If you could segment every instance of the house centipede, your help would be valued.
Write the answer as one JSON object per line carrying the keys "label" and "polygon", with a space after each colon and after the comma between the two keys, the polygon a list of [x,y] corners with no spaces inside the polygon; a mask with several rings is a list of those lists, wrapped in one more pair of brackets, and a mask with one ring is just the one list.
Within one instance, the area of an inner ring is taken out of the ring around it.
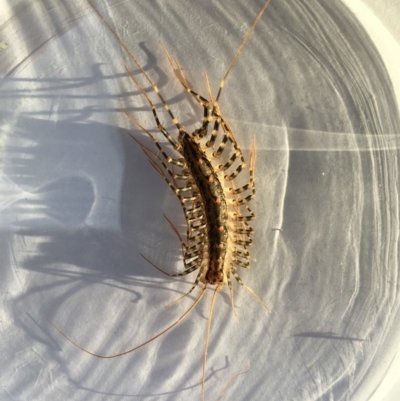
{"label": "house centipede", "polygon": [[[129,134],[139,145],[155,170],[161,175],[177,197],[182,207],[187,226],[185,242],[173,223],[164,215],[172,229],[178,237],[182,250],[184,270],[178,273],[170,274],[156,265],[144,255],[140,255],[159,271],[171,277],[181,277],[198,270],[194,283],[190,290],[177,299],[174,303],[192,293],[201,282],[202,290],[192,304],[180,318],[155,336],[138,346],[115,355],[107,356],[97,354],[84,349],[66,335],[50,321],[59,333],[77,347],[91,355],[102,358],[114,358],[133,352],[163,335],[182,321],[201,300],[209,284],[215,287],[209,311],[203,358],[202,381],[202,400],[205,396],[205,378],[208,346],[216,294],[228,285],[232,309],[236,317],[233,296],[232,277],[254,297],[265,309],[269,310],[260,298],[242,281],[237,272],[237,267],[250,268],[250,253],[248,249],[253,243],[254,230],[250,223],[256,218],[248,204],[255,196],[255,180],[254,176],[256,156],[255,139],[253,139],[247,170],[243,154],[235,138],[232,128],[220,112],[219,101],[226,80],[229,74],[271,0],[267,0],[249,29],[220,82],[217,95],[213,97],[208,77],[205,72],[205,80],[208,98],[202,96],[192,89],[178,61],[170,55],[163,44],[162,47],[174,75],[185,91],[190,94],[203,110],[203,120],[201,126],[190,133],[181,125],[155,83],[123,41],[90,0],[87,1],[127,53],[130,59],[138,68],[157,96],[178,131],[177,140],[166,130],[160,121],[155,105],[139,82],[124,64],[128,76],[149,104],[157,128],[180,157],[171,157],[152,134],[124,109],[126,116],[151,139],[157,149],[157,153],[141,143],[133,135]],[[237,187],[234,180],[247,171],[248,183]],[[226,161],[220,164],[218,159],[225,155]],[[230,148],[230,155],[226,152]]]}

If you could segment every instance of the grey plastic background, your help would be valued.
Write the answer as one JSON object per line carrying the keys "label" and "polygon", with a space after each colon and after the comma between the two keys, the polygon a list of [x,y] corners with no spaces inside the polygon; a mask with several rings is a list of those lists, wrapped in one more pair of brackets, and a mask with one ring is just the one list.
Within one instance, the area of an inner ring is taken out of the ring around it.
{"label": "grey plastic background", "polygon": [[[128,121],[121,108],[125,108],[155,134],[153,118],[147,104],[128,78],[123,66],[124,61],[140,80],[139,72],[85,1],[1,1],[0,66],[1,80],[0,273],[0,400],[200,400],[202,357],[211,291],[182,323],[161,338],[130,355],[106,361],[86,354],[62,338],[46,320],[47,316],[67,334],[90,351],[111,355],[138,345],[177,319],[194,300],[187,298],[169,309],[163,307],[190,289],[194,275],[176,281],[163,276],[140,257],[140,252],[172,273],[182,268],[179,243],[162,214],[182,223],[180,204],[128,133],[141,139],[142,133]],[[236,379],[223,399],[242,400],[392,400],[397,358],[399,327],[399,117],[396,64],[399,42],[390,19],[360,0],[348,6],[339,0],[272,1],[228,79],[221,100],[222,113],[228,118],[247,157],[254,134],[257,142],[257,196],[253,204],[257,217],[252,267],[240,275],[271,309],[269,314],[243,289],[235,284],[235,301],[240,323],[233,316],[227,291],[218,295],[213,320],[207,364],[206,399],[214,401],[232,376],[246,369],[249,359],[252,370]],[[174,79],[159,43],[163,42],[184,68],[193,87],[205,95],[203,70],[207,71],[214,91],[264,0],[255,1],[100,1],[95,2],[154,80],[187,130],[197,127],[203,112]],[[176,134],[165,112],[159,110],[167,129]],[[388,1],[385,8],[400,12],[400,4]]]}

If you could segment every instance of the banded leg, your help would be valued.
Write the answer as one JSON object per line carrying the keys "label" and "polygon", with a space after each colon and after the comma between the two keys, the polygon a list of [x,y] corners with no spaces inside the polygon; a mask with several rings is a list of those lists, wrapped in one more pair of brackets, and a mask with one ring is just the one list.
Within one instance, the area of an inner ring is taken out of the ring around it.
{"label": "banded leg", "polygon": [[[165,271],[156,265],[148,259],[143,255],[140,255],[154,267],[158,270],[167,275],[171,277],[177,277],[186,275],[198,269],[201,265],[202,261],[201,248],[201,244],[196,244],[196,246],[189,247],[188,244],[184,243],[177,229],[169,219],[164,215],[165,218],[169,223],[171,227],[178,237],[180,241],[184,257],[183,261],[185,269],[184,271],[179,273],[171,274]],[[188,258],[191,262],[186,262]]]}
{"label": "banded leg", "polygon": [[177,185],[176,180],[186,181],[188,186],[190,181],[190,176],[186,174],[176,174],[172,169],[171,171],[161,158],[135,138],[133,135],[129,134],[132,139],[137,142],[148,159],[150,163],[163,178],[167,178],[163,170],[151,159],[150,154],[157,160],[158,160],[165,170],[173,180],[173,187],[181,191],[184,190]]}
{"label": "banded leg", "polygon": [[[196,204],[201,202],[197,193],[193,193],[192,196],[182,196],[181,193],[187,191],[192,191],[193,187],[190,186],[191,180],[185,180],[188,182],[187,187],[179,188],[176,182],[174,172],[169,170],[162,161],[159,157],[149,150],[163,165],[168,172],[172,177],[173,182],[171,182],[164,171],[150,157],[147,153],[147,148],[144,148],[142,144],[138,141],[147,157],[150,163],[155,169],[164,179],[168,185],[174,193],[178,198],[182,206],[187,224],[187,238],[190,238],[192,229],[198,231],[205,228],[205,224],[198,226],[194,226],[192,221],[190,220],[189,216],[192,212],[192,209],[187,209],[185,203],[191,201],[196,201]],[[167,218],[176,233],[177,232],[176,228],[172,224]],[[201,210],[201,208],[196,208],[196,210]],[[193,222],[195,223],[198,219]]]}
{"label": "banded leg", "polygon": [[[111,26],[89,0],[89,3],[93,9],[96,13],[101,19],[119,43],[124,49],[127,53],[129,57],[136,65],[152,87],[154,91],[157,95],[163,104],[165,108],[169,114],[173,122],[180,132],[184,131],[176,118],[171,111],[169,106],[161,94],[157,86],[144,69],[130,50]],[[166,131],[161,130],[161,125],[158,121],[157,125],[161,131],[171,143],[177,151],[179,149],[179,145],[168,133],[168,137],[166,134]],[[148,96],[145,93],[142,87],[139,84],[140,91],[145,95],[146,99],[150,100]],[[156,116],[155,109],[153,109],[154,105],[150,102],[150,104],[153,110],[153,115]],[[133,77],[129,70],[125,67],[129,75],[132,79]],[[136,84],[138,84],[137,81],[133,79]]]}
{"label": "banded leg", "polygon": [[202,245],[205,239],[205,231],[201,232],[197,232],[194,236],[192,232],[191,234],[187,241],[187,245],[188,249],[193,249],[191,248],[195,247],[199,245]]}
{"label": "banded leg", "polygon": [[255,217],[254,213],[253,213],[250,215],[244,215],[246,216],[240,215],[235,214],[237,213],[232,213],[231,216],[234,221],[242,222],[253,221],[254,221]]}
{"label": "banded leg", "polygon": [[255,138],[253,138],[252,149],[250,154],[249,179],[249,183],[239,188],[229,188],[229,192],[234,195],[240,194],[248,190],[252,190],[250,194],[244,198],[237,199],[236,202],[237,205],[243,205],[244,203],[249,201],[255,197],[255,180],[254,176],[255,160],[255,154],[256,156],[255,147]]}
{"label": "banded leg", "polygon": [[[146,149],[142,148],[149,162],[152,166],[164,179],[168,185],[175,194],[179,199],[180,200],[182,205],[184,206],[183,203],[189,200],[197,200],[198,198],[197,196],[193,197],[184,197],[180,195],[181,189],[182,188],[179,188],[171,182],[166,174],[156,162],[151,158],[147,152],[148,152]],[[161,162],[168,172],[172,173],[165,165],[157,155],[154,156]]]}
{"label": "banded leg", "polygon": [[[176,59],[172,59],[164,45],[161,42],[161,45],[167,58],[173,72],[175,76],[187,92],[191,94],[202,107],[212,109],[212,105],[210,105],[210,101],[192,90],[184,74],[182,69]],[[205,122],[205,120],[202,121]],[[174,65],[175,62],[175,67]]]}
{"label": "banded leg", "polygon": [[243,258],[247,258],[245,259],[248,260],[250,259],[250,253],[246,250],[242,251],[235,247],[233,251],[233,254]]}
{"label": "banded leg", "polygon": [[234,232],[245,235],[249,236],[253,234],[254,234],[254,229],[250,226],[248,225],[244,227],[236,227],[234,228]]}
{"label": "banded leg", "polygon": [[[190,185],[191,181],[186,179],[187,185],[186,187],[179,187],[176,181],[176,178],[184,179],[184,177],[176,174],[167,167],[159,157],[133,137],[139,144],[148,158],[149,162],[160,175],[161,175],[178,198],[183,209],[187,225],[187,231],[186,235],[188,239],[188,244],[184,243],[177,229],[165,215],[164,216],[171,226],[171,227],[178,237],[180,241],[182,249],[182,253],[185,259],[192,258],[196,255],[192,252],[188,253],[188,249],[190,249],[190,241],[193,240],[199,239],[204,236],[204,232],[206,225],[204,222],[204,216],[200,213],[202,210],[200,202],[196,202],[197,207],[189,209],[185,206],[186,199],[198,201],[197,196],[188,198],[181,195],[181,192],[192,191],[193,187]],[[165,173],[150,157],[147,152],[151,153],[163,166],[172,178],[173,182],[171,183]],[[193,237],[192,232],[200,232],[200,235]],[[201,251],[195,251],[197,255]],[[200,223],[200,225],[195,225],[196,223]]]}
{"label": "banded leg", "polygon": [[190,294],[197,286],[200,280],[200,279],[202,272],[201,270],[196,277],[194,283],[189,291],[181,296],[177,299],[171,303],[166,306],[169,307],[180,301],[182,299]]}
{"label": "banded leg", "polygon": [[[125,110],[124,111],[124,112],[130,120],[149,136],[152,140],[166,161],[172,164],[174,164],[180,167],[184,167],[187,165],[186,164],[183,158],[179,159],[175,159],[167,155],[155,137],[146,129],[131,115]],[[151,151],[143,145],[136,139],[131,135],[130,135],[141,147],[143,150],[144,148],[154,154],[155,153]]]}
{"label": "banded leg", "polygon": [[[197,244],[189,248],[181,240],[181,246],[187,249],[183,251],[184,255],[183,261],[184,265],[184,271],[179,273],[174,273],[172,274],[167,272],[159,267],[142,254],[141,255],[145,260],[158,270],[166,275],[170,277],[179,277],[184,276],[200,268],[202,263],[203,257],[201,253],[202,249],[201,243]],[[171,225],[179,238],[181,238],[175,226],[164,216]],[[188,250],[193,249],[194,247],[194,251],[188,252]],[[198,280],[194,286],[194,287],[198,284]],[[193,287],[189,293],[194,289]],[[190,262],[187,261],[189,258]]]}
{"label": "banded leg", "polygon": [[[204,130],[208,125],[208,124],[212,119],[209,114],[210,110],[210,103],[209,101],[192,90],[180,66],[176,60],[173,61],[165,47],[162,45],[164,51],[171,66],[173,73],[185,89],[185,90],[191,94],[204,109],[203,126],[197,131]],[[216,117],[213,129],[210,138],[205,145],[206,148],[212,147],[214,144],[218,134],[219,126],[222,120],[218,108],[218,103],[214,102],[212,110],[212,114]],[[214,157],[218,157],[224,150],[227,140],[230,140],[234,147],[237,154],[241,156],[243,165],[242,168],[246,165],[245,164],[241,151],[232,135],[227,137],[225,134],[218,149],[213,154]],[[227,131],[232,132],[227,122],[223,120],[226,127],[225,133]],[[206,74],[207,89],[209,87],[208,79]],[[232,161],[225,169],[229,167],[234,162]],[[206,111],[208,108],[208,114]]]}
{"label": "banded leg", "polygon": [[239,284],[245,288],[246,288],[247,291],[251,293],[256,300],[268,311],[270,312],[270,310],[264,303],[256,293],[249,287],[245,284],[243,282],[239,276],[236,272],[235,268],[231,264],[233,275]]}
{"label": "banded leg", "polygon": [[[199,201],[197,194],[191,197],[185,197],[181,196],[181,192],[194,190],[190,183],[195,183],[189,179],[190,175],[186,174],[178,175],[169,169],[160,157],[153,152],[142,144],[135,138],[131,135],[132,139],[134,139],[139,145],[147,156],[150,163],[157,172],[161,175],[178,198],[184,211],[185,216],[188,226],[187,236],[189,239],[189,227],[191,226],[190,221],[188,221],[191,209],[186,208],[185,203],[189,201]],[[154,162],[149,155],[149,153],[154,157],[161,163],[164,168],[172,178],[173,182],[171,183],[162,169]],[[177,184],[176,179],[184,180],[188,183],[188,187],[179,187]],[[151,137],[155,140],[149,132],[143,127],[132,117],[132,120]],[[197,210],[201,210],[201,207],[196,209]]]}
{"label": "banded leg", "polygon": [[228,270],[227,275],[227,280],[230,296],[232,309],[235,317],[238,322],[239,322],[239,319],[234,306],[234,296],[232,283],[231,278],[231,272],[232,271]]}
{"label": "banded leg", "polygon": [[[177,277],[186,275],[199,268],[203,259],[200,256],[202,249],[201,243],[193,247],[188,247],[183,241],[177,229],[171,221],[164,215],[164,218],[167,220],[171,227],[178,237],[180,241],[184,258],[183,262],[184,262],[185,269],[182,273],[171,274],[158,267],[143,255],[141,256],[151,264],[157,269],[167,275],[171,277]],[[191,260],[188,264],[187,259]]]}
{"label": "banded leg", "polygon": [[[187,228],[186,235],[187,241],[186,248],[189,249],[190,245],[191,238],[194,230],[197,231],[201,228],[206,226],[204,224],[200,227],[194,225],[198,222],[204,221],[204,216],[202,212],[203,211],[200,200],[197,197],[197,192],[195,201],[196,203],[194,208],[186,207],[185,202],[181,196],[181,192],[183,192],[183,188],[180,191],[175,193],[180,201],[184,212]],[[186,182],[192,186],[188,189],[194,194],[194,191],[198,190],[194,180],[191,179]],[[178,188],[177,182],[173,176],[173,184]],[[188,257],[187,256],[187,251],[184,252],[184,258]],[[204,235],[204,233],[201,234]]]}
{"label": "banded leg", "polygon": [[[243,204],[239,205],[235,202],[233,202],[234,211],[235,211],[233,218],[236,219],[231,225],[231,231],[235,233],[240,235],[241,241],[241,246],[246,247],[246,242],[250,247],[252,243],[252,237],[254,234],[254,229],[247,222],[252,219],[253,214],[248,206]],[[246,218],[250,220],[240,220],[236,217],[243,215],[240,210],[240,206],[247,206],[247,210],[249,214]],[[236,247],[233,253],[239,255],[237,256],[243,257],[247,260],[249,260],[249,254],[247,250],[239,252]],[[235,235],[233,240],[237,240],[237,235]]]}
{"label": "banded leg", "polygon": [[180,273],[176,273],[172,274],[167,272],[159,267],[142,254],[140,254],[142,257],[144,259],[150,264],[158,270],[164,274],[170,277],[179,277],[184,276],[198,269],[201,266],[190,266],[182,272]]}
{"label": "banded leg", "polygon": [[168,218],[164,213],[163,215],[166,220],[167,220],[170,225],[172,229],[178,237],[179,240],[181,245],[182,253],[183,254],[185,254],[187,249],[187,246],[182,239],[177,228],[175,226]]}
{"label": "banded leg", "polygon": [[[180,152],[182,146],[168,133],[160,122],[156,109],[153,103],[150,98],[146,93],[143,88],[139,83],[133,76],[125,64],[124,66],[129,76],[133,81],[141,92],[148,102],[152,111],[153,117],[156,123],[157,127],[160,131],[166,138],[171,144],[176,151]],[[156,92],[162,100],[166,109],[170,115],[173,122],[177,127],[180,133],[185,133],[185,132],[178,122],[178,121],[174,116],[171,111],[169,107],[165,102],[161,95],[159,93],[157,87],[153,84],[155,88],[157,88]]]}
{"label": "banded leg", "polygon": [[249,261],[243,261],[239,259],[236,258],[232,258],[232,262],[237,265],[239,266],[247,269],[250,268],[250,264]]}
{"label": "banded leg", "polygon": [[[89,3],[90,5],[103,22],[126,52],[131,60],[133,61],[147,80],[154,90],[163,104],[165,108],[169,114],[172,120],[181,133],[182,128],[178,122],[178,121],[174,116],[167,103],[164,99],[159,90],[157,86],[147,73],[139,62],[117,33],[91,2],[90,0]],[[132,77],[132,75],[126,67],[129,75]],[[176,142],[175,140],[175,144],[178,145]],[[175,148],[173,142],[172,144]],[[141,88],[142,94],[143,92]]]}
{"label": "banded leg", "polygon": [[223,165],[219,165],[218,168],[221,171],[225,171],[232,166],[237,159],[240,159],[240,163],[232,174],[223,176],[226,181],[231,181],[236,178],[246,165],[243,155],[238,145],[228,124],[222,117],[218,115],[214,125],[210,140],[205,144],[205,148],[213,145],[218,134],[218,130],[220,125],[222,126],[224,134],[217,150],[212,153],[212,157],[219,157],[223,152],[226,148],[226,144],[228,141],[233,145],[234,151],[229,160]]}
{"label": "banded leg", "polygon": [[190,85],[184,74],[182,69],[176,59],[172,59],[167,50],[163,44],[161,45],[169,63],[174,74],[177,79],[188,93],[192,95],[198,103],[198,104],[202,106],[204,110],[202,126],[198,129],[196,131],[200,138],[204,137],[207,134],[208,124],[213,120],[212,115],[214,108],[212,102],[211,96],[211,92],[209,88],[209,82],[207,74],[205,72],[206,83],[209,93],[211,101],[208,100],[197,93],[191,89]]}
{"label": "banded leg", "polygon": [[[236,221],[252,221],[255,219],[255,215],[254,214],[248,205],[243,203],[243,204],[239,205],[247,210],[248,214],[244,216],[242,215],[241,214],[236,216]],[[243,217],[243,219],[238,218],[240,217]]]}
{"label": "banded leg", "polygon": [[221,125],[224,132],[224,140],[226,135],[227,136],[226,140],[221,143],[222,146],[215,152],[219,157],[222,153],[225,148],[225,142],[229,141],[232,145],[235,151],[235,152],[232,156],[235,160],[229,161],[223,166],[218,168],[222,171],[224,171],[232,165],[234,161],[238,158],[240,159],[240,165],[236,169],[230,176],[226,175],[224,178],[225,180],[230,181],[237,177],[238,175],[243,169],[246,165],[242,152],[240,148],[237,143],[232,130],[226,120],[221,117]]}
{"label": "banded leg", "polygon": [[[191,94],[199,104],[204,108],[203,125],[198,131],[207,129],[209,123],[213,120],[212,116],[216,115],[217,117],[215,121],[211,136],[205,145],[205,149],[206,148],[212,147],[215,142],[218,132],[220,121],[219,111],[218,107],[218,103],[214,103],[213,101],[207,73],[205,71],[205,77],[207,89],[210,97],[210,101],[206,99],[193,90],[190,86],[184,74],[182,69],[176,59],[172,60],[166,48],[162,45],[162,46],[175,76],[187,92]],[[216,108],[218,111],[217,115],[215,112]]]}
{"label": "banded leg", "polygon": [[251,238],[245,239],[238,238],[237,236],[233,236],[233,243],[243,246],[246,249],[254,244]]}

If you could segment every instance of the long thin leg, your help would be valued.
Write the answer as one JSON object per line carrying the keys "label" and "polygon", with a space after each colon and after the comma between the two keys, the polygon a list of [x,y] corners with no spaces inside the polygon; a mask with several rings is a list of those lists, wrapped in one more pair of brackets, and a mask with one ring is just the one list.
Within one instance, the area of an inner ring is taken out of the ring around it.
{"label": "long thin leg", "polygon": [[78,348],[87,353],[91,355],[99,358],[108,359],[114,358],[128,354],[144,346],[158,338],[167,332],[181,322],[193,309],[201,300],[206,290],[206,284],[204,284],[201,292],[197,299],[194,302],[186,311],[183,315],[172,324],[162,331],[156,335],[140,345],[128,350],[114,355],[108,356],[100,355],[89,351],[80,346],[60,330],[54,323],[47,319],[52,326],[67,340]]}
{"label": "long thin leg", "polygon": [[[235,151],[230,158],[228,162],[223,165],[218,166],[220,171],[224,171],[231,167],[236,159],[240,158],[240,163],[232,174],[223,176],[226,181],[231,181],[236,178],[246,165],[243,155],[233,135],[233,133],[228,123],[222,117],[218,116],[215,123],[212,135],[217,136],[217,133],[220,123],[222,127],[224,132],[222,140],[217,150],[213,152],[212,157],[219,157],[223,152],[226,148],[226,143],[229,141],[232,145]],[[209,144],[207,142],[206,146]]]}
{"label": "long thin leg", "polygon": [[[177,61],[172,59],[164,45],[161,42],[161,45],[167,58],[173,72],[175,76],[187,92],[191,94],[196,99],[198,103],[206,109],[208,108],[212,108],[212,105],[210,105],[210,101],[200,95],[192,90],[180,66]],[[175,61],[175,66],[173,65]],[[205,120],[202,121],[205,122]]]}
{"label": "long thin leg", "polygon": [[[152,111],[153,116],[156,123],[157,127],[163,134],[171,144],[176,151],[180,152],[182,146],[168,133],[160,122],[156,109],[153,103],[142,87],[139,83],[134,77],[125,64],[124,66],[129,76],[136,85],[148,102]],[[179,128],[179,132],[185,132],[179,124],[177,119],[173,116],[168,105],[166,103],[164,107],[168,110],[175,125]]]}
{"label": "long thin leg", "polygon": [[225,74],[221,80],[219,89],[218,93],[216,97],[216,101],[218,101],[221,94],[227,78],[232,68],[243,49],[249,39],[261,17],[271,0],[268,0],[264,5],[263,7],[257,16],[251,27],[248,31],[245,37],[237,51],[228,68]]}
{"label": "long thin leg", "polygon": [[184,197],[180,194],[181,190],[182,189],[178,188],[172,183],[164,172],[159,165],[157,165],[155,161],[151,159],[152,158],[148,155],[146,150],[144,150],[145,155],[147,156],[148,160],[153,167],[164,179],[168,185],[178,198],[181,202],[183,206],[185,202],[189,200],[197,200],[198,198],[197,196],[191,197]]}
{"label": "long thin leg", "polygon": [[168,217],[164,214],[163,215],[164,217],[170,225],[173,230],[178,237],[179,240],[182,246],[184,246],[186,249],[186,245],[182,239],[178,230]]}
{"label": "long thin leg", "polygon": [[[199,197],[198,193],[187,196],[182,196],[181,193],[183,192],[192,190],[192,187],[189,185],[188,187],[182,188],[177,187],[176,182],[171,183],[169,179],[161,168],[147,155],[147,151],[145,149],[144,152],[148,158],[149,162],[153,167],[164,179],[168,185],[177,197],[180,202],[184,212],[185,217],[187,224],[187,232],[188,244],[184,245],[186,250],[188,248],[190,240],[196,239],[196,237],[192,237],[192,232],[200,232],[202,236],[207,225],[204,223],[199,226],[195,226],[194,224],[199,221],[204,220],[204,216],[200,215],[195,218],[190,218],[190,215],[194,213],[193,210],[186,207],[184,203],[191,202],[199,202]],[[184,257],[191,257],[185,253]]]}
{"label": "long thin leg", "polygon": [[163,104],[165,108],[169,114],[173,122],[180,132],[184,131],[176,118],[171,111],[169,106],[159,91],[160,90],[144,69],[130,50],[122,40],[117,33],[111,26],[103,16],[97,9],[94,5],[91,0],[88,0],[89,4],[107,27],[119,43],[124,49],[130,58],[136,65],[140,70],[147,80]]}
{"label": "long thin leg", "polygon": [[155,268],[164,274],[170,277],[181,277],[187,275],[196,270],[200,268],[201,267],[196,265],[190,266],[187,269],[180,273],[171,274],[160,268],[152,262],[146,257],[142,254],[141,255],[143,259],[144,259]]}
{"label": "long thin leg", "polygon": [[[200,268],[202,261],[202,257],[200,257],[202,249],[202,244],[197,244],[190,248],[183,242],[178,231],[171,221],[164,215],[165,218],[169,223],[173,230],[179,238],[184,256],[184,261],[185,270],[180,273],[171,274],[162,269],[149,260],[148,258],[141,254],[142,257],[149,263],[158,270],[163,273],[170,277],[177,277],[184,276]],[[188,264],[187,260],[191,260]]]}
{"label": "long thin leg", "polygon": [[232,271],[228,270],[227,275],[227,279],[230,296],[232,309],[235,317],[238,323],[239,323],[239,318],[236,312],[236,310],[234,306],[234,296],[232,284],[231,277],[231,272]]}
{"label": "long thin leg", "polygon": [[241,198],[236,201],[236,205],[241,205],[244,203],[249,201],[255,197],[255,181],[254,174],[256,154],[255,149],[255,138],[253,138],[252,150],[250,154],[249,171],[249,183],[239,188],[229,188],[229,192],[234,195],[242,193],[247,190],[251,190],[250,194],[244,198]]}
{"label": "long thin leg", "polygon": [[[219,127],[221,120],[219,113],[218,103],[213,101],[208,78],[207,74],[205,73],[207,89],[209,93],[210,100],[206,99],[193,90],[190,86],[184,74],[182,69],[179,64],[175,59],[174,63],[164,45],[162,46],[170,64],[174,74],[178,80],[180,82],[187,92],[191,94],[196,100],[204,109],[203,126],[197,131],[201,131],[205,133],[209,123],[214,119],[215,120],[213,129],[210,138],[205,145],[205,148],[209,148],[213,146],[215,142],[218,132]],[[217,152],[212,156],[217,157]]]}
{"label": "long thin leg", "polygon": [[203,363],[202,384],[202,401],[206,400],[205,399],[205,377],[207,358],[209,339],[211,329],[212,315],[216,297],[219,288],[217,285],[214,291],[211,303],[210,308],[208,319],[207,330],[206,335],[206,339],[204,347]]}
{"label": "long thin leg", "polygon": [[263,308],[270,312],[270,310],[263,302],[257,294],[249,287],[243,283],[239,276],[236,272],[234,267],[232,265],[232,269],[233,275],[239,284],[245,288],[246,288],[246,290],[252,294],[255,299],[261,304]]}
{"label": "long thin leg", "polygon": [[[146,129],[131,115],[125,110],[124,111],[124,112],[131,121],[136,125],[151,138],[158,149],[163,156],[166,161],[172,164],[174,164],[180,167],[184,167],[187,165],[186,164],[182,158],[180,159],[176,159],[169,156],[164,151],[159,143],[153,135]],[[140,142],[131,135],[132,138],[137,142],[138,142],[142,149],[144,148]]]}
{"label": "long thin leg", "polygon": [[243,371],[238,373],[232,377],[226,385],[216,401],[221,401],[226,391],[235,379],[239,376],[246,373],[250,370],[250,359],[248,362],[248,367],[247,369]]}
{"label": "long thin leg", "polygon": [[[213,103],[208,77],[205,71],[205,77],[207,89],[209,93],[210,100],[208,100],[192,90],[184,74],[182,69],[176,59],[172,60],[172,59],[164,45],[161,42],[161,45],[167,58],[173,72],[175,76],[187,92],[191,94],[199,104],[204,108],[203,123],[201,127],[196,130],[196,134],[200,136],[200,138],[204,137],[207,133],[208,125],[213,119],[212,115],[213,115],[215,107]],[[210,147],[214,143],[218,126],[214,126],[211,138],[211,142],[209,141],[207,142],[206,147]]]}
{"label": "long thin leg", "polygon": [[197,287],[198,283],[199,283],[202,272],[201,270],[196,277],[195,281],[193,285],[189,291],[181,296],[177,299],[171,303],[166,306],[169,307],[175,304],[181,300],[185,297],[191,294],[193,290]]}
{"label": "long thin leg", "polygon": [[[181,68],[175,59],[176,68],[174,67],[174,63],[164,45],[161,44],[175,76],[185,89],[188,92],[195,98],[200,105],[204,107],[204,111],[203,124],[200,130],[204,130],[204,127],[207,127],[209,122],[213,119],[210,115],[210,105],[213,101],[212,97],[210,96],[211,101],[209,101],[192,90]],[[205,145],[206,148],[212,147],[214,144],[218,134],[219,125],[223,122],[223,126],[225,133],[229,132],[232,133],[228,123],[219,115],[218,102],[213,103],[212,114],[215,120],[213,129],[210,138]],[[213,154],[214,158],[220,156],[224,149],[228,139],[232,143],[235,149],[236,153],[235,157],[240,156],[242,163],[242,169],[245,165],[245,163],[241,151],[232,135],[224,135],[223,139],[217,150]],[[227,169],[233,162],[233,161],[229,164],[224,166],[223,170]],[[208,78],[206,78],[207,88],[208,86]],[[235,178],[235,176],[228,178],[231,180]],[[205,111],[208,110],[208,113]]]}
{"label": "long thin leg", "polygon": [[250,266],[249,260],[244,262],[239,259],[235,258],[233,258],[231,259],[232,263],[233,263],[241,267],[248,269]]}
{"label": "long thin leg", "polygon": [[[196,205],[199,200],[198,194],[193,194],[193,196],[182,196],[181,193],[187,191],[193,191],[193,188],[190,183],[194,181],[189,179],[190,175],[177,175],[169,169],[160,157],[142,144],[134,137],[130,135],[139,145],[147,156],[150,163],[157,172],[161,175],[178,198],[182,206],[187,223],[187,238],[190,239],[191,235],[191,231],[195,230],[197,231],[206,228],[204,224],[199,227],[194,225],[195,222],[204,218],[201,213],[197,213],[202,211],[201,207],[197,207],[192,210],[186,207],[185,203],[189,201],[196,201]],[[151,137],[156,144],[158,143],[153,136],[138,122],[133,117],[128,114],[129,118]],[[171,182],[165,173],[151,158],[149,155],[150,154],[157,159],[172,178],[173,182]],[[176,179],[184,180],[188,183],[186,187],[177,187]],[[168,156],[162,153],[166,160]],[[174,164],[178,164],[176,160]]]}
{"label": "long thin leg", "polygon": [[237,238],[238,237],[234,236],[233,242],[238,245],[240,245],[246,248],[251,246],[253,245],[253,241],[250,239],[245,240]]}

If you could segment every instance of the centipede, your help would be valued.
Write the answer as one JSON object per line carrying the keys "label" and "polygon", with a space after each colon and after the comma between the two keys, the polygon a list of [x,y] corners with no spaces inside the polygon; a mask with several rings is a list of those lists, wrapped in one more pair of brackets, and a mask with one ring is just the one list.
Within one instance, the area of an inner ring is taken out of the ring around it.
{"label": "centipede", "polygon": [[253,245],[255,231],[252,225],[256,217],[250,206],[250,202],[255,199],[256,192],[255,181],[256,149],[255,136],[253,138],[248,165],[231,126],[221,111],[219,103],[227,78],[269,4],[271,0],[266,1],[248,30],[220,82],[217,93],[213,96],[208,75],[204,71],[204,78],[207,94],[203,96],[191,86],[180,63],[168,51],[165,45],[161,45],[173,75],[183,89],[203,111],[203,117],[197,129],[190,133],[180,123],[152,78],[97,7],[92,0],[87,0],[90,6],[139,70],[142,77],[152,89],[153,94],[165,110],[176,129],[177,134],[172,134],[166,130],[160,119],[156,104],[139,80],[124,63],[127,76],[146,101],[154,119],[155,127],[166,140],[167,146],[163,144],[128,111],[123,110],[126,116],[154,144],[154,149],[145,145],[133,134],[129,134],[142,150],[150,164],[163,179],[176,196],[181,205],[186,224],[186,239],[169,218],[163,215],[178,238],[182,252],[183,270],[172,274],[158,266],[146,255],[140,254],[146,261],[160,272],[172,278],[185,276],[193,272],[197,272],[195,279],[189,291],[180,296],[174,303],[191,294],[200,286],[200,292],[187,310],[173,323],[145,342],[130,349],[114,355],[101,355],[85,349],[61,331],[54,323],[50,322],[60,334],[77,347],[90,355],[101,358],[114,358],[129,354],[157,339],[172,329],[188,316],[202,299],[207,289],[211,287],[213,292],[208,314],[206,335],[204,345],[201,384],[203,401],[205,397],[205,381],[207,365],[207,355],[213,312],[217,293],[227,287],[233,312],[236,317],[232,279],[251,294],[265,310],[269,311],[268,307],[256,293],[242,281],[238,273],[241,268],[250,269],[250,249]]}

